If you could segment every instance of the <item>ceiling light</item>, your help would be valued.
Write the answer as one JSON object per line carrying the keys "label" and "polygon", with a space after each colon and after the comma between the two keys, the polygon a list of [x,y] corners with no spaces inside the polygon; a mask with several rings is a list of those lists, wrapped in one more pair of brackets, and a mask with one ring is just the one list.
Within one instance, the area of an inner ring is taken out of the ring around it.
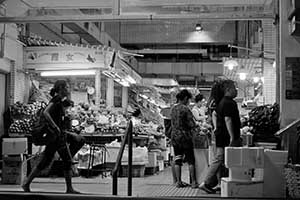
{"label": "ceiling light", "polygon": [[66,70],[62,71],[62,70],[60,71],[45,71],[41,72],[41,76],[70,76],[74,76],[91,75],[95,75],[96,73],[96,71],[94,70]]}
{"label": "ceiling light", "polygon": [[223,66],[228,68],[229,70],[233,70],[234,68],[239,66],[239,64],[236,60],[232,58],[232,49],[231,45],[229,45],[230,49],[230,52],[229,59],[224,62]]}
{"label": "ceiling light", "polygon": [[229,60],[226,60],[223,65],[225,66],[223,67],[226,67],[230,70],[232,70],[240,64],[235,60],[230,57]]}
{"label": "ceiling light", "polygon": [[199,23],[197,23],[195,29],[198,33],[199,32],[203,31],[203,28],[201,24]]}
{"label": "ceiling light", "polygon": [[247,74],[245,73],[239,73],[239,76],[240,80],[245,80],[247,76]]}
{"label": "ceiling light", "polygon": [[254,83],[258,83],[260,81],[260,77],[253,77],[253,81]]}

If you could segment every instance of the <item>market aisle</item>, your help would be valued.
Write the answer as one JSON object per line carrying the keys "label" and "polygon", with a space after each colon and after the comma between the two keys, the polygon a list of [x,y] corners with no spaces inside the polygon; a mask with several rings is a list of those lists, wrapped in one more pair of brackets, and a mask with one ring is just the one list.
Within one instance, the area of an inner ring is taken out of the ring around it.
{"label": "market aisle", "polygon": [[[179,188],[179,189],[172,185],[172,179],[171,168],[167,167],[165,170],[155,175],[142,177],[143,178],[133,178],[133,196],[147,197],[162,196],[195,196],[204,196],[219,197],[219,194],[213,195],[208,195],[204,193],[198,189],[191,189],[190,187],[184,188]],[[91,178],[77,177],[73,178],[74,186],[75,188],[84,193],[88,194],[107,195],[111,195],[112,191],[112,181],[111,177],[102,178],[101,176]],[[65,187],[64,178],[36,178],[32,184],[31,188],[33,192],[47,192],[64,193]],[[127,195],[127,178],[119,178],[118,185],[118,195],[123,196]],[[0,185],[0,191],[22,191],[18,185]],[[182,176],[184,181],[188,183],[188,167],[185,165],[182,170],[183,172]]]}

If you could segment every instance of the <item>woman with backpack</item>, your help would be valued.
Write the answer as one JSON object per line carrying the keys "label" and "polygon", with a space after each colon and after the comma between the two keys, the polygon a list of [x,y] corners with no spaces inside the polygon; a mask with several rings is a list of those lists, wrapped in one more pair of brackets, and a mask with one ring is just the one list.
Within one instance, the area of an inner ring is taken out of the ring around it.
{"label": "woman with backpack", "polygon": [[30,192],[30,185],[34,178],[39,175],[40,172],[50,164],[57,150],[64,163],[64,173],[66,185],[66,193],[80,193],[73,189],[72,182],[72,168],[73,160],[72,158],[76,153],[84,144],[84,138],[76,134],[70,134],[64,132],[64,125],[65,107],[70,105],[65,103],[65,99],[66,100],[69,94],[69,90],[67,82],[63,80],[57,80],[54,85],[50,92],[52,98],[43,113],[50,128],[52,129],[53,139],[47,144],[45,149],[39,162],[31,172],[25,181],[23,182],[22,187],[25,192]]}

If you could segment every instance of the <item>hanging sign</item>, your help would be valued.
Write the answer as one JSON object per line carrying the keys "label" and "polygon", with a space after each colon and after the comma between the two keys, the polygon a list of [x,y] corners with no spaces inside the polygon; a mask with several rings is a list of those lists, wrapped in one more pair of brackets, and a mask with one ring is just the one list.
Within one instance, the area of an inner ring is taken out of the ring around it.
{"label": "hanging sign", "polygon": [[26,65],[28,69],[35,65],[43,66],[40,65],[60,65],[60,68],[64,68],[63,65],[70,65],[70,64],[75,66],[80,64],[82,68],[107,68],[107,63],[110,63],[112,55],[112,52],[106,51],[100,49],[86,48],[74,47],[70,48],[62,47],[27,47],[25,55]]}

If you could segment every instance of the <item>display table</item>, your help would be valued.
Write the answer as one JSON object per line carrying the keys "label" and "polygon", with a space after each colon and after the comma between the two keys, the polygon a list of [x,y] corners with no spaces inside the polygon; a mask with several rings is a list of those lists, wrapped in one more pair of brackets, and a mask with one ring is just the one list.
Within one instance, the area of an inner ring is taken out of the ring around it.
{"label": "display table", "polygon": [[104,144],[109,143],[117,138],[119,142],[120,141],[123,139],[124,135],[125,134],[118,133],[114,134],[109,133],[105,134],[81,134],[85,139],[87,144]]}
{"label": "display table", "polygon": [[[91,145],[90,146],[90,153],[88,163],[88,167],[86,173],[86,177],[88,177],[94,172],[100,172],[103,176],[104,172],[108,172],[112,170],[114,166],[114,164],[106,162],[106,153],[107,149],[105,145],[105,144],[110,143],[117,139],[120,143],[123,138],[124,138],[124,134],[120,133],[105,133],[101,134],[81,134],[85,139],[87,144]],[[96,147],[97,148],[101,148],[104,150],[103,153],[103,164],[100,166],[95,167],[97,168],[93,168],[94,162],[94,155]],[[149,139],[149,135],[139,135],[133,134],[133,141],[134,141],[141,146],[145,146],[147,143]],[[143,144],[145,145],[140,145]]]}

